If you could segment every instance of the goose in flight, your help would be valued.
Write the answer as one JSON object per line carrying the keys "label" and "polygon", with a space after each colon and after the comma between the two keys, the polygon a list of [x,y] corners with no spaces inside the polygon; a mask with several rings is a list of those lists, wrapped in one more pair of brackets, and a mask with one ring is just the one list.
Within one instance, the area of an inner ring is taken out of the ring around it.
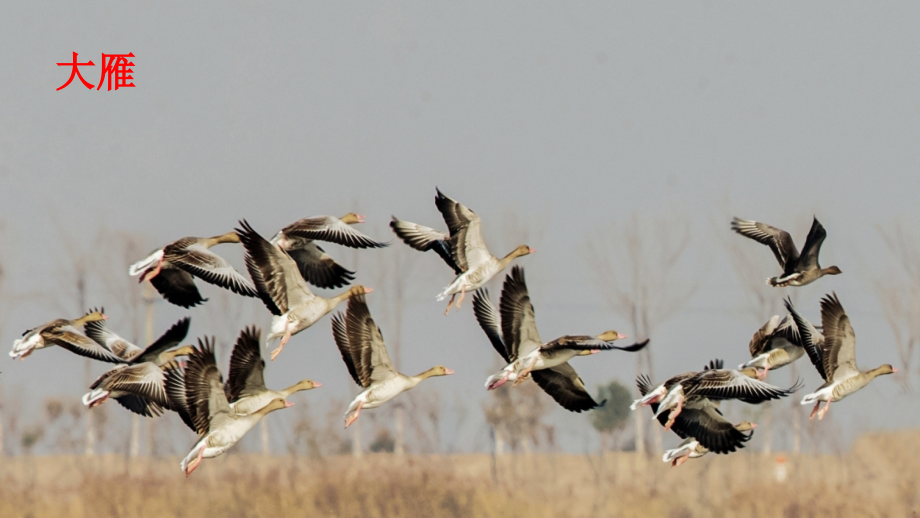
{"label": "goose in flight", "polygon": [[190,354],[194,349],[190,344],[174,349],[186,337],[190,324],[190,318],[186,317],[175,324],[158,339],[144,348],[140,348],[108,330],[105,321],[95,321],[85,324],[86,335],[99,344],[107,348],[124,361],[123,363],[102,374],[90,387],[91,391],[85,394],[82,399],[83,404],[91,408],[98,406],[111,398],[130,411],[146,417],[152,417],[160,415],[163,409],[171,408],[165,389],[165,369],[171,366],[175,358]]}
{"label": "goose in flight", "polygon": [[301,219],[283,228],[270,240],[271,244],[286,252],[295,262],[301,274],[307,282],[321,288],[336,288],[348,285],[354,278],[355,272],[344,268],[315,243],[319,241],[331,242],[344,246],[361,249],[387,247],[388,243],[377,242],[350,226],[364,222],[364,217],[354,213],[349,213],[339,218],[328,216],[315,216]]}
{"label": "goose in flight", "polygon": [[[810,415],[810,420],[817,416],[820,421],[829,409],[831,402],[839,401],[863,388],[877,376],[899,372],[890,363],[867,371],[860,371],[856,365],[855,354],[855,334],[849,319],[836,294],[832,293],[821,300],[821,315],[824,340],[819,344],[812,333],[810,325],[791,307],[790,311],[802,335],[805,349],[812,363],[825,382],[814,392],[805,396],[800,404],[805,405],[816,403]],[[819,409],[822,401],[826,402],[824,407]]]}
{"label": "goose in flight", "polygon": [[273,316],[267,342],[280,337],[280,345],[270,354],[273,362],[290,338],[301,331],[310,327],[331,311],[341,302],[359,294],[369,293],[373,289],[358,285],[329,299],[313,294],[300,272],[295,262],[288,253],[273,245],[254,230],[246,221],[242,220],[237,232],[246,252],[245,262],[260,297]]}
{"label": "goose in flight", "polygon": [[199,439],[179,465],[188,478],[204,458],[212,458],[221,455],[234,445],[268,413],[289,406],[283,398],[276,398],[255,412],[243,415],[232,410],[225,393],[221,374],[214,357],[214,339],[203,339],[189,357],[187,367],[167,370],[166,391],[171,402],[186,424],[199,434]]}
{"label": "goose in flight", "polygon": [[91,322],[103,320],[109,318],[100,310],[91,310],[83,316],[73,320],[61,319],[56,319],[24,332],[21,338],[14,341],[10,356],[15,359],[23,360],[36,350],[45,348],[49,346],[57,345],[81,356],[112,363],[122,363],[121,359],[104,346],[95,342],[81,333],[77,328]]}
{"label": "goose in flight", "polygon": [[499,372],[489,377],[485,388],[492,390],[511,380],[515,386],[526,380],[532,371],[548,369],[564,364],[576,356],[595,354],[603,350],[623,350],[629,352],[639,351],[649,344],[647,340],[628,346],[617,346],[614,342],[627,336],[612,330],[596,336],[580,335],[566,335],[546,343],[542,342],[536,327],[534,311],[527,289],[523,267],[515,266],[505,279],[500,302],[500,319],[485,289],[479,290],[474,296],[474,312],[480,325],[488,335],[500,327],[500,334],[494,337],[504,345],[496,348],[504,359],[508,359],[508,365]]}
{"label": "goose in flight", "polygon": [[526,245],[520,245],[504,257],[500,259],[492,255],[486,247],[481,232],[481,220],[474,212],[437,190],[435,202],[445,221],[449,230],[449,235],[434,229],[398,219],[394,216],[390,224],[394,232],[408,245],[420,251],[434,250],[453,269],[457,276],[437,297],[438,302],[451,297],[444,315],[449,313],[455,297],[460,294],[456,307],[458,311],[466,293],[477,290],[508,266],[515,258],[534,253],[534,249]]}
{"label": "goose in flight", "polygon": [[821,268],[818,261],[820,249],[826,237],[826,231],[815,217],[813,223],[800,254],[788,232],[766,224],[754,221],[732,218],[731,229],[739,234],[769,246],[783,270],[783,274],[767,279],[767,284],[774,287],[797,286],[804,286],[825,275],[836,275],[843,272],[836,266]]}
{"label": "goose in flight", "polygon": [[369,409],[378,407],[402,393],[415,387],[424,380],[434,376],[452,375],[454,371],[443,366],[435,366],[415,376],[407,376],[396,371],[389,357],[382,334],[372,318],[363,294],[350,298],[345,314],[338,313],[332,319],[332,327],[334,339],[349,372],[354,380],[363,390],[350,404],[345,415],[345,427],[347,428],[357,420],[362,409]]}
{"label": "goose in flight", "polygon": [[257,297],[258,293],[253,285],[230,265],[225,259],[210,250],[215,245],[225,243],[239,243],[239,238],[234,231],[222,235],[208,238],[186,237],[173,242],[153,252],[146,258],[131,265],[128,272],[132,276],[140,276],[139,282],[149,280],[155,289],[170,303],[186,308],[192,307],[207,301],[201,295],[194,281],[195,276],[206,282],[232,291],[237,294],[249,297]]}

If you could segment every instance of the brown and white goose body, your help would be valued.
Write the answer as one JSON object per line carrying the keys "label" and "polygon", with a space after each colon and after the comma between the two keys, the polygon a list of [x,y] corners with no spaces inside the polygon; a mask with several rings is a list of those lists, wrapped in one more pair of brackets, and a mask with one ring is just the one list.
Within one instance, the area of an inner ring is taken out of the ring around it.
{"label": "brown and white goose body", "polygon": [[214,357],[213,339],[199,340],[199,345],[189,357],[187,367],[168,371],[166,381],[166,387],[170,400],[188,425],[199,434],[200,438],[179,465],[187,477],[197,468],[203,458],[211,458],[221,455],[235,444],[268,413],[289,406],[282,398],[273,399],[265,406],[250,414],[239,414],[231,408],[225,393],[222,378]]}
{"label": "brown and white goose body", "polygon": [[750,404],[756,404],[790,395],[801,387],[801,379],[788,389],[782,389],[766,383],[757,379],[757,369],[751,367],[740,370],[721,368],[721,359],[716,366],[714,361],[709,367],[701,372],[689,372],[672,377],[657,387],[648,391],[641,398],[634,401],[630,408],[634,410],[639,407],[654,404],[658,405],[655,417],[663,416],[665,411],[670,411],[665,422],[665,429],[670,429],[685,407],[692,407],[704,400],[715,401],[729,399],[737,399]]}
{"label": "brown and white goose body", "polygon": [[[771,369],[777,369],[790,364],[805,355],[805,349],[802,342],[802,338],[794,319],[791,314],[780,320],[779,316],[774,316],[754,334],[749,344],[750,360],[740,365],[739,369],[753,367],[758,369],[757,379],[764,380]],[[809,327],[814,340],[823,342],[823,335],[810,323],[803,320],[805,325]],[[784,302],[787,308],[793,307],[791,301],[788,297]]]}
{"label": "brown and white goose body", "polygon": [[111,350],[125,362],[101,375],[90,387],[90,391],[83,396],[82,403],[91,408],[101,405],[110,398],[114,399],[125,408],[142,416],[153,417],[161,414],[162,410],[171,406],[165,390],[165,375],[164,370],[176,357],[190,354],[193,350],[192,346],[184,346],[174,349],[186,337],[190,324],[190,318],[186,317],[175,324],[158,339],[145,348],[141,348],[127,341],[108,329],[103,320],[86,324],[87,336]]}
{"label": "brown and white goose body", "polygon": [[341,266],[321,248],[317,245],[316,241],[330,242],[349,247],[362,249],[385,247],[389,244],[375,241],[355,229],[351,225],[364,223],[364,217],[354,213],[349,213],[339,218],[328,216],[316,216],[301,219],[283,228],[270,240],[271,244],[288,253],[297,265],[301,274],[307,282],[321,288],[335,288],[348,285],[354,278],[355,272]]}
{"label": "brown and white goose body", "polygon": [[[623,347],[614,345],[615,341],[627,337],[615,331],[607,331],[598,336],[578,335],[566,335],[546,343],[542,342],[536,326],[533,306],[530,299],[522,267],[514,266],[504,281],[500,304],[500,318],[484,289],[474,294],[474,312],[480,325],[493,342],[493,347],[509,362],[507,366],[486,380],[486,389],[493,390],[510,380],[516,385],[527,379],[531,372],[550,369],[563,365],[576,356],[594,354],[604,350],[616,349],[633,352],[643,349],[649,340]],[[501,334],[495,334],[499,328]]]}
{"label": "brown and white goose body", "polygon": [[435,202],[449,229],[449,234],[439,232],[431,228],[393,218],[390,225],[394,232],[408,245],[420,251],[434,250],[453,268],[458,277],[436,297],[439,302],[451,296],[445,314],[449,312],[457,293],[461,294],[456,306],[458,310],[466,294],[481,287],[510,264],[513,259],[536,251],[526,245],[521,245],[504,257],[500,259],[492,255],[485,246],[481,231],[481,220],[474,212],[437,190]]}
{"label": "brown and white goose body", "polygon": [[292,258],[284,251],[273,245],[256,232],[244,219],[237,232],[246,251],[245,262],[260,297],[273,316],[270,333],[266,339],[268,343],[277,337],[281,339],[278,347],[271,354],[271,360],[275,359],[292,336],[314,324],[331,311],[341,302],[359,294],[370,293],[372,289],[357,285],[338,295],[328,299],[314,294],[310,289]]}
{"label": "brown and white goose body", "polygon": [[130,276],[140,275],[140,281],[149,280],[154,287],[168,302],[186,308],[195,306],[206,301],[201,295],[194,281],[194,277],[244,296],[257,297],[258,293],[253,285],[230,265],[226,260],[209,249],[215,245],[225,243],[236,243],[240,240],[234,231],[222,235],[208,238],[186,237],[173,242],[155,251],[144,259],[132,265],[129,269]]}
{"label": "brown and white goose body", "polygon": [[23,360],[36,350],[55,345],[59,346],[79,355],[101,361],[113,363],[122,363],[121,359],[104,346],[98,344],[81,333],[77,328],[89,322],[100,321],[108,318],[102,311],[92,310],[83,316],[73,320],[57,319],[27,331],[23,333],[22,337],[14,341],[10,356]]}
{"label": "brown and white goose body", "polygon": [[427,378],[453,374],[454,371],[443,366],[435,366],[415,376],[408,376],[397,372],[389,357],[381,331],[372,318],[363,295],[356,295],[350,299],[344,317],[340,312],[332,317],[332,327],[334,339],[349,372],[357,384],[364,389],[350,404],[345,415],[345,424],[346,428],[357,420],[362,409],[369,409],[378,407],[402,393],[415,387]]}
{"label": "brown and white goose body", "polygon": [[797,286],[804,286],[825,275],[836,275],[843,272],[836,266],[821,268],[818,261],[818,257],[821,246],[826,237],[826,231],[815,217],[800,255],[789,233],[775,227],[755,221],[733,218],[731,225],[732,230],[744,236],[769,246],[783,270],[782,275],[767,279],[767,284],[774,287]]}
{"label": "brown and white goose body", "polygon": [[[899,372],[890,363],[867,371],[860,371],[856,365],[855,354],[855,334],[849,319],[834,292],[821,300],[821,315],[824,340],[819,346],[808,328],[805,324],[799,326],[805,348],[814,366],[825,382],[814,392],[805,396],[800,404],[805,405],[816,403],[809,418],[813,420],[816,414],[821,421],[829,409],[831,402],[839,401],[861,389],[878,376]],[[798,325],[801,318],[793,307],[792,313]],[[824,407],[819,409],[822,401],[826,402]]]}
{"label": "brown and white goose body", "polygon": [[[254,327],[247,327],[241,333],[236,342],[231,357],[228,378],[224,388],[231,408],[236,414],[246,415],[251,414],[263,408],[273,400],[279,398],[285,400],[296,392],[321,387],[321,383],[306,379],[282,390],[267,389],[264,379],[264,373],[265,363],[260,353],[261,334],[260,330]],[[288,402],[288,407],[293,404]]]}
{"label": "brown and white goose body", "polygon": [[[667,451],[663,457],[663,461],[672,462],[672,466],[680,465],[688,459],[698,457],[710,451],[720,454],[727,454],[744,447],[744,443],[751,439],[751,433],[744,433],[756,427],[753,423],[733,425],[723,417],[719,408],[719,401],[703,397],[694,397],[688,401],[682,412],[672,420],[661,411],[657,402],[648,403],[658,422],[685,440],[677,448]],[[653,389],[650,379],[645,375],[640,375],[636,380],[640,394],[646,397]],[[713,360],[703,370],[721,369],[723,364],[722,360]]]}

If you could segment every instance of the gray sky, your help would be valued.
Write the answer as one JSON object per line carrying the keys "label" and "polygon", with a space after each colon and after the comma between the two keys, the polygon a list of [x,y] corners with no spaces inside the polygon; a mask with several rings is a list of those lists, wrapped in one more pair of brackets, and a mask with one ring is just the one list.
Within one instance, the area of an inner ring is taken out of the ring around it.
{"label": "gray sky", "polygon": [[[814,213],[829,230],[821,261],[845,272],[800,290],[798,304],[806,316],[817,321],[819,296],[836,289],[859,337],[858,360],[863,368],[898,360],[893,342],[870,281],[891,266],[875,226],[917,219],[920,112],[919,5],[823,2],[750,5],[731,3],[392,3],[231,2],[128,4],[15,2],[2,8],[0,42],[6,50],[0,74],[0,218],[4,222],[2,258],[8,274],[1,343],[9,345],[21,331],[59,316],[76,317],[74,304],[57,293],[65,234],[88,248],[100,228],[145,235],[150,249],[180,237],[221,234],[245,217],[266,236],[301,216],[359,211],[368,216],[364,231],[379,239],[392,239],[385,226],[391,214],[444,229],[433,203],[435,185],[481,215],[492,252],[501,256],[520,242],[509,237],[501,220],[512,214],[531,224],[537,254],[523,258],[543,337],[629,327],[604,306],[582,254],[585,241],[635,212],[649,218],[672,214],[691,220],[694,241],[680,274],[702,284],[684,310],[655,331],[656,378],[698,367],[715,355],[734,365],[745,360],[747,342],[758,324],[737,309],[745,299],[715,234],[727,231],[731,214],[788,228],[800,245]],[[465,399],[477,421],[465,423],[457,443],[463,449],[483,444],[478,404],[495,356],[468,308],[445,319],[433,297],[452,277],[438,257],[417,255],[404,330],[403,370],[414,373],[437,363],[456,369],[457,375],[433,381],[449,414],[456,398]],[[286,385],[307,376],[325,385],[304,397],[321,407],[329,398],[350,399],[353,389],[324,321],[295,337],[267,374],[270,384]],[[85,392],[82,360],[55,349],[3,367],[3,390],[27,391],[30,398]],[[890,412],[915,405],[892,378],[883,378],[833,409],[837,424],[854,431],[919,424],[917,412]],[[81,69],[90,83],[99,82],[101,53],[135,53],[135,88],[109,92],[84,89],[78,81],[57,92],[70,72],[54,63],[69,61],[74,50],[98,66]],[[157,307],[157,331],[190,312],[195,336],[215,332],[228,336],[269,313],[256,301],[243,302],[237,329],[213,330],[221,309],[204,307],[187,312],[163,303]],[[615,377],[632,385],[634,358],[613,352],[573,362],[590,388]],[[551,414],[566,448],[579,449],[588,426],[586,418],[557,409]],[[361,254],[358,280],[374,287],[367,273],[397,252],[392,248]],[[100,285],[102,275],[126,276],[127,263],[98,274],[88,303],[112,306]],[[765,255],[763,278],[779,273],[766,248],[750,242],[749,253]],[[226,245],[216,250],[241,266],[240,251]],[[817,374],[803,361],[807,389],[819,385]],[[344,264],[354,266],[353,254],[335,249]],[[368,298],[374,315],[381,312],[377,292]],[[202,288],[213,304],[221,290]],[[119,332],[118,311],[112,311],[111,327]],[[785,384],[789,374],[779,372],[772,381]]]}

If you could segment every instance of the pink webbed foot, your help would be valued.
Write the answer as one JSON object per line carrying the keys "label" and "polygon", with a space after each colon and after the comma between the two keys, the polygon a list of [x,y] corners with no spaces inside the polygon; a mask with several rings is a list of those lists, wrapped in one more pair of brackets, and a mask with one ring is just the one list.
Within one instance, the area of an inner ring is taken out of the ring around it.
{"label": "pink webbed foot", "polygon": [[831,402],[827,401],[825,405],[818,413],[818,421],[823,420],[823,418],[829,409]]}
{"label": "pink webbed foot", "polygon": [[687,454],[678,458],[673,460],[672,463],[672,467],[676,467],[681,465],[687,461],[690,457],[690,453],[688,452]]}
{"label": "pink webbed foot", "polygon": [[363,405],[363,401],[358,403],[358,405],[355,411],[347,416],[345,422],[345,428],[347,428],[353,424],[359,417],[360,411]]}
{"label": "pink webbed foot", "polygon": [[465,297],[465,287],[461,288],[460,296],[457,302],[456,309],[459,311],[461,308],[461,304]]}
{"label": "pink webbed foot", "polygon": [[202,460],[205,448],[202,446],[199,450],[198,456],[189,463],[186,468],[186,477],[190,476],[192,472],[194,472]]}
{"label": "pink webbed foot", "polygon": [[292,335],[291,331],[286,323],[285,330],[286,330],[277,348],[271,352],[271,361],[274,361],[281,352],[286,343],[288,342]]}
{"label": "pink webbed foot", "polygon": [[452,294],[444,314],[446,316],[448,315],[452,307],[456,294]]}
{"label": "pink webbed foot", "polygon": [[818,413],[820,405],[821,405],[821,401],[818,401],[810,414],[810,420],[813,420],[816,414]]}

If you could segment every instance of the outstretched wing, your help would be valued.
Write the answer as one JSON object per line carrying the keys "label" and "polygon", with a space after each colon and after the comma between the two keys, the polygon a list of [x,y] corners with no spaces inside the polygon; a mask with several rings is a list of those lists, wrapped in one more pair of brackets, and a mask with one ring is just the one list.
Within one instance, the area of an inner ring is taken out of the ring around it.
{"label": "outstretched wing", "polygon": [[78,355],[100,361],[119,364],[126,362],[114,354],[105,347],[101,345],[81,334],[74,328],[69,326],[46,329],[42,333],[43,338],[48,342],[53,343]]}
{"label": "outstretched wing", "polygon": [[283,234],[310,239],[331,242],[341,245],[359,249],[370,248],[379,248],[388,246],[388,244],[375,241],[355,229],[350,225],[344,222],[340,218],[329,216],[318,216],[301,219],[282,229]]}
{"label": "outstretched wing", "polygon": [[258,293],[252,283],[237,271],[223,258],[193,239],[182,239],[164,248],[164,257],[173,265],[207,282],[229,290],[240,295],[252,297],[257,297]]}
{"label": "outstretched wing", "polygon": [[426,251],[433,250],[452,268],[457,275],[464,272],[457,264],[452,255],[449,235],[415,223],[400,220],[393,216],[390,225],[395,234],[399,237],[407,244],[413,248],[420,251]]}
{"label": "outstretched wing", "polygon": [[770,247],[780,265],[785,271],[788,265],[795,264],[798,259],[799,255],[794,243],[789,233],[775,227],[759,222],[748,220],[743,220],[736,217],[732,219],[731,228],[732,230],[744,236],[755,240]]}
{"label": "outstretched wing", "polygon": [[493,347],[507,363],[511,363],[510,355],[506,348],[502,338],[500,326],[500,319],[498,311],[490,299],[488,291],[485,287],[476,291],[473,297],[473,311],[480,326],[486,334],[490,341]]}
{"label": "outstretched wing", "polygon": [[272,245],[254,230],[245,219],[239,222],[242,228],[236,230],[246,251],[245,260],[249,272],[258,291],[258,295],[269,310],[276,316],[280,316],[309,299],[315,297],[300,274],[297,265],[286,252]]}
{"label": "outstretched wing", "polygon": [[487,262],[491,256],[486,247],[481,234],[481,221],[478,215],[463,205],[444,195],[438,189],[435,202],[449,229],[451,254],[456,265],[464,272],[472,270]]}
{"label": "outstretched wing", "polygon": [[821,299],[821,316],[825,339],[822,349],[822,355],[824,370],[828,377],[826,381],[836,381],[848,378],[859,373],[855,359],[855,333],[846,314],[835,293]]}
{"label": "outstretched wing", "polygon": [[248,326],[240,333],[231,355],[228,377],[225,387],[225,392],[230,403],[235,402],[244,396],[262,393],[266,389],[263,374],[265,363],[261,356],[260,343],[261,331],[253,326]]}
{"label": "outstretched wing", "polygon": [[805,319],[799,314],[793,305],[790,298],[788,296],[784,301],[784,305],[794,320],[797,333],[800,337],[801,343],[809,357],[810,360],[822,378],[826,381],[830,380],[825,369],[822,349],[818,346],[816,338],[817,330]]}
{"label": "outstretched wing", "polygon": [[[370,384],[370,369],[364,370],[364,366],[369,364],[361,364],[359,362],[361,353],[358,349],[353,348],[348,338],[347,327],[343,313],[336,313],[332,318],[332,327],[334,340],[350,375],[359,386],[364,387]],[[362,365],[362,371],[358,370],[358,364]]]}
{"label": "outstretched wing", "polygon": [[531,375],[536,383],[550,396],[565,409],[574,412],[581,412],[605,405],[606,400],[598,404],[587,391],[583,382],[574,369],[567,362],[551,368],[531,371]]}
{"label": "outstretched wing", "polygon": [[185,374],[185,387],[187,407],[196,429],[200,435],[204,435],[212,428],[220,428],[223,423],[230,418],[230,406],[225,394],[221,374],[216,364],[214,353],[214,338],[199,339],[199,344],[189,358]]}
{"label": "outstretched wing", "polygon": [[131,359],[131,363],[137,364],[152,361],[161,353],[170,349],[178,345],[187,335],[190,325],[190,317],[186,317],[177,322],[154,342],[141,351]]}
{"label": "outstretched wing", "polygon": [[675,422],[672,429],[680,428],[680,432],[696,439],[704,447],[717,454],[726,454],[744,447],[744,443],[751,438],[753,431],[746,433],[738,430],[728,421],[710,404],[706,404],[701,409],[691,408],[684,409]]}
{"label": "outstretched wing", "polygon": [[192,275],[183,270],[164,264],[159,274],[149,280],[152,285],[161,295],[164,299],[173,304],[185,308],[190,308],[198,305],[208,300],[202,297],[195,283]]}
{"label": "outstretched wing", "polygon": [[685,393],[714,400],[733,399],[738,399],[751,404],[756,404],[790,395],[801,387],[801,380],[788,389],[782,389],[750,377],[734,369],[709,369],[699,373],[685,382]]}
{"label": "outstretched wing", "polygon": [[535,324],[534,309],[529,297],[522,267],[516,265],[506,277],[503,287],[500,303],[502,333],[511,362],[529,354],[543,345]]}
{"label": "outstretched wing", "polygon": [[331,289],[348,285],[354,278],[355,272],[348,270],[340,265],[320,247],[312,242],[308,242],[301,247],[295,248],[289,247],[285,250],[297,265],[299,272],[307,282],[321,288]]}
{"label": "outstretched wing", "polygon": [[374,321],[367,306],[364,295],[357,295],[350,298],[348,304],[345,318],[349,344],[354,348],[361,350],[360,361],[355,364],[361,373],[369,371],[369,380],[362,376],[362,380],[369,384],[390,379],[398,375],[388,355],[381,331]]}
{"label": "outstretched wing", "polygon": [[820,249],[827,235],[826,230],[815,217],[813,223],[802,249],[801,256],[797,265],[797,269],[804,271],[820,268],[818,260]]}
{"label": "outstretched wing", "polygon": [[636,352],[643,349],[651,341],[647,339],[628,346],[620,346],[615,344],[615,341],[607,341],[589,336],[572,336],[568,335],[556,339],[542,346],[541,349],[545,350],[560,349],[585,350],[621,350],[627,352]]}

